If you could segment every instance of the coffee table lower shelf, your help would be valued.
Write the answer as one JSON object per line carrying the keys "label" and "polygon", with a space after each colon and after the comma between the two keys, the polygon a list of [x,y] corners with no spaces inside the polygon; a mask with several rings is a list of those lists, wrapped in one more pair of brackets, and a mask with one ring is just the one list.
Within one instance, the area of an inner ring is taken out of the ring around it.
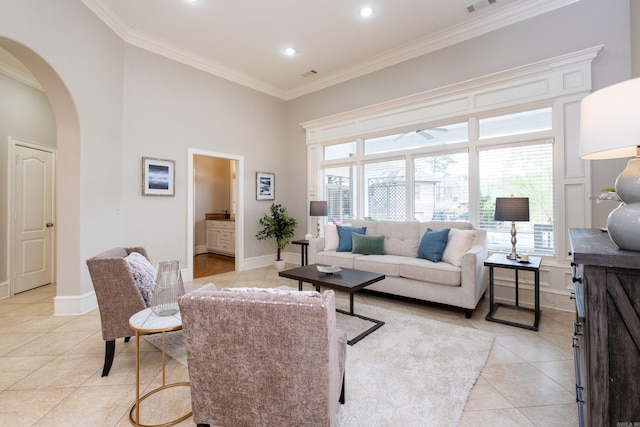
{"label": "coffee table lower shelf", "polygon": [[298,282],[300,292],[303,288],[303,282],[309,283],[316,288],[319,293],[322,286],[323,287],[349,292],[349,311],[345,311],[338,309],[336,311],[346,315],[360,318],[374,323],[374,325],[347,342],[348,345],[353,345],[383,326],[385,322],[354,313],[354,293],[363,288],[373,283],[383,280],[386,275],[376,273],[347,268],[343,268],[338,272],[330,274],[318,272],[317,265],[313,264],[279,272],[279,276],[299,281]]}
{"label": "coffee table lower shelf", "polygon": [[363,320],[369,321],[374,323],[374,325],[352,339],[347,341],[348,345],[352,346],[372,333],[384,325],[386,323],[383,321],[371,318],[357,314],[351,313],[340,309],[336,309],[336,313],[337,312],[350,316],[357,317]]}

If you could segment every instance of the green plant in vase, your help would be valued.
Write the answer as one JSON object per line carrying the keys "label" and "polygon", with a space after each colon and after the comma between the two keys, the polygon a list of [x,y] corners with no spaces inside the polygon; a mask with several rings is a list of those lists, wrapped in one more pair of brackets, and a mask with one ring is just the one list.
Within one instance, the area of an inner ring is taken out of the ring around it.
{"label": "green plant in vase", "polygon": [[259,220],[260,224],[263,228],[256,235],[257,240],[267,240],[272,238],[276,238],[277,248],[277,264],[279,268],[285,264],[281,257],[281,252],[293,239],[295,230],[298,224],[297,220],[288,215],[286,208],[279,204],[273,203],[270,208],[270,211]]}

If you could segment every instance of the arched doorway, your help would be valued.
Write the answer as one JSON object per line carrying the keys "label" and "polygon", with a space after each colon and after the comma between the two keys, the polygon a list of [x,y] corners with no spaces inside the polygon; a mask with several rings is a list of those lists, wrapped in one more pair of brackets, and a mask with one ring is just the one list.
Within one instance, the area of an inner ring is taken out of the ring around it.
{"label": "arched doorway", "polygon": [[[0,46],[20,61],[31,73],[40,84],[46,94],[55,118],[56,127],[57,163],[55,174],[56,212],[56,239],[55,252],[64,255],[56,257],[56,271],[57,294],[54,305],[54,314],[60,315],[69,314],[76,314],[86,311],[78,299],[68,297],[81,295],[81,232],[81,221],[80,202],[81,198],[80,129],[77,111],[69,91],[59,75],[42,57],[28,47],[11,39],[0,37]],[[3,225],[4,233],[0,232],[0,236],[8,238],[10,221],[6,220]],[[4,196],[8,197],[5,190]]]}

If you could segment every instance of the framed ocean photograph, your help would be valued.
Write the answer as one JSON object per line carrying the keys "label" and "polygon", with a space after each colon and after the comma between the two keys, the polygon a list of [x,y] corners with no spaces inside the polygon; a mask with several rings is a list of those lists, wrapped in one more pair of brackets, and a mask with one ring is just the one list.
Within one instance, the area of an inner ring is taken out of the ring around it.
{"label": "framed ocean photograph", "polygon": [[175,170],[174,171],[175,161],[145,157],[142,157],[142,195],[147,196],[174,196]]}
{"label": "framed ocean photograph", "polygon": [[275,200],[275,174],[266,172],[256,172],[256,200]]}

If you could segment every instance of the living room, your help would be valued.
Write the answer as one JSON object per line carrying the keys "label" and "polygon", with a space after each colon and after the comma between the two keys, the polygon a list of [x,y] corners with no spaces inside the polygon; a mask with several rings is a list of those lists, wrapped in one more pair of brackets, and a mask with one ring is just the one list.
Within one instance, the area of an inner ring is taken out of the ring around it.
{"label": "living room", "polygon": [[[185,267],[185,279],[189,278],[193,248],[190,229],[189,165],[195,155],[206,154],[238,160],[242,185],[237,215],[239,272],[269,265],[275,254],[273,243],[255,241],[259,221],[271,202],[255,200],[255,172],[268,171],[276,175],[276,197],[300,223],[296,238],[315,232],[315,219],[308,215],[309,202],[320,195],[311,193],[316,185],[306,179],[310,175],[307,135],[301,124],[395,101],[602,46],[590,66],[592,91],[640,75],[637,17],[633,1],[600,2],[595,0],[567,1],[553,10],[320,90],[285,99],[231,81],[124,42],[82,2],[68,0],[54,3],[42,1],[18,2],[3,0],[0,21],[0,46],[31,71],[44,91],[24,85],[18,90],[50,102],[49,112],[37,111],[38,118],[46,117],[39,126],[24,125],[23,121],[0,122],[2,168],[0,199],[8,201],[8,136],[56,147],[56,240],[54,313],[59,316],[84,314],[96,308],[92,285],[84,260],[108,248],[126,245],[145,245],[155,261],[177,258]],[[611,185],[627,161],[621,160],[588,162],[572,159],[581,169],[582,198],[579,204],[557,192],[554,219],[568,227],[602,227],[613,205],[592,203],[588,197]],[[544,262],[553,271],[547,280],[547,306],[570,309],[568,241],[558,232],[556,252]],[[175,197],[143,197],[140,191],[141,157],[175,160]],[[0,259],[9,259],[8,211],[0,214]],[[575,122],[557,135],[570,151],[575,153]],[[10,269],[7,262],[0,265],[0,288],[9,296]],[[297,262],[300,248],[290,247],[286,252],[289,262]],[[574,117],[581,93],[567,111]],[[2,76],[3,86],[15,85]],[[2,105],[3,114],[12,106]],[[28,108],[24,115],[37,114]]]}

